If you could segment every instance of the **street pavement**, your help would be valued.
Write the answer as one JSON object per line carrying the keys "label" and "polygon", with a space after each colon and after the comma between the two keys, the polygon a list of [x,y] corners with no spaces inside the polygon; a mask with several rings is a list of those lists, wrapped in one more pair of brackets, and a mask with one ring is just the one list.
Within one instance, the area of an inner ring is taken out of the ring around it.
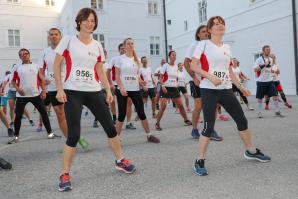
{"label": "street pavement", "polygon": [[[287,109],[282,104],[282,111],[287,117],[279,118],[274,116],[273,102],[270,111],[263,111],[264,118],[260,119],[256,117],[257,111],[248,111],[243,105],[256,146],[273,158],[269,164],[246,160],[243,155],[245,149],[240,139],[234,121],[225,122],[217,120],[215,129],[224,138],[223,142],[211,142],[207,153],[206,166],[210,175],[202,177],[196,175],[193,171],[194,162],[198,152],[197,141],[190,137],[191,127],[185,126],[180,115],[174,113],[174,109],[169,105],[160,125],[165,129],[161,133],[154,130],[155,120],[151,118],[150,103],[146,109],[153,135],[154,133],[162,139],[160,144],[147,143],[145,134],[141,126],[140,122],[136,122],[137,130],[123,130],[121,137],[123,150],[126,158],[136,165],[137,169],[136,173],[129,175],[117,171],[114,166],[114,158],[108,147],[106,136],[102,128],[92,128],[93,118],[90,112],[88,116],[82,115],[82,136],[88,140],[91,146],[89,151],[84,151],[79,147],[71,171],[73,191],[61,193],[57,191],[58,179],[61,168],[62,150],[65,139],[47,140],[45,130],[37,134],[36,127],[30,126],[28,121],[23,118],[19,144],[7,145],[6,130],[2,124],[0,135],[0,156],[13,163],[13,169],[9,171],[0,170],[0,199],[58,199],[62,198],[81,199],[102,198],[155,199],[207,198],[236,199],[298,199],[298,132],[297,128],[298,108],[298,100],[297,96],[288,97],[293,104],[293,109]],[[50,119],[54,132],[61,135],[53,111]],[[32,117],[37,124],[38,113],[31,113]],[[256,108],[255,98],[251,97],[252,106]],[[187,114],[191,119],[191,113]]]}

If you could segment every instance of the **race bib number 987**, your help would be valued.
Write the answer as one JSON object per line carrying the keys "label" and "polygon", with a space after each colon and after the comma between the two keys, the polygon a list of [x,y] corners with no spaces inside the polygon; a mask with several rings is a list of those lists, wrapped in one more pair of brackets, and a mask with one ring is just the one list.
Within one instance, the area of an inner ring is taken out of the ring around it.
{"label": "race bib number 987", "polygon": [[230,78],[229,79],[229,75],[228,71],[213,70],[212,73],[212,74],[216,76],[220,79],[221,79],[223,85],[224,84],[228,83],[228,82]]}

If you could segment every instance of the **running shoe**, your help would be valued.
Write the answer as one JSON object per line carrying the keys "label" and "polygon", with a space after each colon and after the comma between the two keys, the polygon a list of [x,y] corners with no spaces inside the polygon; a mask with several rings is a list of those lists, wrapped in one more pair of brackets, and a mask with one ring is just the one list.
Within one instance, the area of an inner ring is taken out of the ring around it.
{"label": "running shoe", "polygon": [[265,110],[270,110],[269,105],[265,105]]}
{"label": "running shoe", "polygon": [[214,129],[213,132],[210,137],[210,140],[215,141],[221,141],[224,139],[222,137],[218,135],[218,134]]}
{"label": "running shoe", "polygon": [[222,121],[229,121],[229,117],[227,115],[221,114],[220,116],[219,114],[219,119]]}
{"label": "running shoe", "polygon": [[62,137],[53,133],[49,133],[51,134],[48,134],[47,138],[48,136],[48,139],[60,138]]}
{"label": "running shoe", "polygon": [[0,157],[0,168],[10,170],[8,169],[12,169],[12,167],[11,163],[8,162]]}
{"label": "running shoe", "polygon": [[195,161],[194,170],[195,173],[200,176],[204,176],[208,175],[207,169],[205,168],[204,164],[204,160],[202,159],[198,160]]}
{"label": "running shoe", "polygon": [[81,149],[88,150],[89,148],[89,144],[85,139],[81,137],[79,140],[79,145],[83,148]]}
{"label": "running shoe", "polygon": [[259,118],[263,118],[263,116],[261,112],[259,112],[257,116]]}
{"label": "running shoe", "polygon": [[126,129],[135,130],[137,128],[131,123],[127,124],[126,125]]}
{"label": "running shoe", "polygon": [[13,137],[14,133],[13,129],[11,128],[9,128],[7,129],[8,133],[8,137]]}
{"label": "running shoe", "polygon": [[176,115],[177,114],[181,113],[180,112],[180,111],[177,107],[175,110]]}
{"label": "running shoe", "polygon": [[43,125],[39,124],[36,130],[37,132],[41,132],[42,130],[42,126]]}
{"label": "running shoe", "polygon": [[70,179],[70,175],[68,173],[64,173],[66,174],[62,174],[60,177],[60,181],[59,184],[58,191],[62,192],[66,191],[70,191],[72,189]]}
{"label": "running shoe", "polygon": [[31,126],[35,126],[35,122],[34,124],[33,120],[29,120],[29,122]]}
{"label": "running shoe", "polygon": [[253,111],[255,109],[253,107],[249,106],[247,107],[249,111]]}
{"label": "running shoe", "polygon": [[158,131],[162,131],[162,128],[159,126],[161,125],[156,123],[155,125],[155,129]]}
{"label": "running shoe", "polygon": [[18,143],[19,139],[17,136],[14,136],[12,140],[8,141],[7,144],[11,144]]}
{"label": "running shoe", "polygon": [[269,162],[271,159],[270,157],[262,153],[261,150],[256,148],[256,152],[257,153],[253,154],[247,150],[245,151],[244,156],[246,159],[251,160],[257,160],[257,161],[265,163],[265,162]]}
{"label": "running shoe", "polygon": [[185,126],[189,126],[193,124],[192,123],[190,120],[186,120],[184,121],[185,125]]}
{"label": "running shoe", "polygon": [[93,124],[93,128],[98,128],[99,126],[97,121],[94,121]]}
{"label": "running shoe", "polygon": [[287,101],[284,105],[289,108],[291,109],[292,107],[293,106],[289,103]]}
{"label": "running shoe", "polygon": [[115,161],[116,166],[115,167],[117,170],[122,171],[127,174],[130,174],[135,172],[136,171],[136,167],[129,162],[129,160],[123,158],[120,162]]}
{"label": "running shoe", "polygon": [[187,112],[191,112],[191,108],[189,106],[187,109]]}
{"label": "running shoe", "polygon": [[191,134],[191,135],[193,138],[194,139],[199,139],[200,135],[199,130],[197,128],[193,128]]}
{"label": "running shoe", "polygon": [[276,111],[278,112],[275,112],[275,114],[277,117],[281,117],[281,118],[285,117],[280,111]]}
{"label": "running shoe", "polygon": [[149,142],[156,143],[160,143],[160,139],[157,137],[153,135],[149,135],[151,136],[147,136],[147,141]]}

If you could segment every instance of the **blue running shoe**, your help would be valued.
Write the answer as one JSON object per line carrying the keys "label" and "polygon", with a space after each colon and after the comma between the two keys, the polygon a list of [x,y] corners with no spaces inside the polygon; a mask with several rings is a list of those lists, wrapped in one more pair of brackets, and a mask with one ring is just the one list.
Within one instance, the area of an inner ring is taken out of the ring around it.
{"label": "blue running shoe", "polygon": [[264,162],[263,163],[271,161],[271,158],[268,156],[262,153],[261,150],[256,148],[256,152],[257,153],[253,154],[247,150],[245,151],[244,156],[246,159],[251,160],[256,160],[260,162]]}
{"label": "blue running shoe", "polygon": [[60,177],[60,181],[58,191],[62,192],[66,191],[70,191],[72,189],[70,179],[70,177],[68,173],[64,173],[66,174],[62,174]]}
{"label": "blue running shoe", "polygon": [[129,162],[129,160],[123,158],[121,161],[122,162],[117,163],[119,162],[115,161],[116,166],[115,166],[117,170],[122,171],[125,173],[130,174],[135,172],[136,171],[136,167]]}
{"label": "blue running shoe", "polygon": [[200,176],[204,176],[208,175],[207,169],[205,168],[204,164],[204,160],[202,159],[198,160],[195,161],[194,170],[195,173]]}
{"label": "blue running shoe", "polygon": [[193,138],[194,139],[199,139],[200,135],[199,130],[195,128],[193,128],[191,134],[191,135]]}
{"label": "blue running shoe", "polygon": [[210,140],[215,141],[221,141],[224,139],[222,137],[218,135],[218,134],[214,129],[210,137]]}

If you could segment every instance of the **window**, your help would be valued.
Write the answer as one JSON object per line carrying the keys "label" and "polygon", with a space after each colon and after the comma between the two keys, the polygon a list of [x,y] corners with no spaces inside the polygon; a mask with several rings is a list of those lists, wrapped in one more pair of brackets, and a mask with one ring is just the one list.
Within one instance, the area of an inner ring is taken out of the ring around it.
{"label": "window", "polygon": [[150,55],[160,55],[160,37],[158,36],[151,36],[150,39]]}
{"label": "window", "polygon": [[103,48],[105,48],[105,39],[103,34],[93,34],[93,39],[100,42],[101,43]]}
{"label": "window", "polygon": [[7,0],[8,3],[19,3],[19,0]]}
{"label": "window", "polygon": [[184,24],[184,31],[188,31],[188,23],[185,19]]}
{"label": "window", "polygon": [[172,45],[169,45],[168,48],[169,51],[172,51],[173,49]]}
{"label": "window", "polygon": [[171,25],[171,20],[167,20],[167,24],[170,25]]}
{"label": "window", "polygon": [[55,6],[55,0],[45,0],[45,5],[48,6]]}
{"label": "window", "polygon": [[207,21],[207,4],[206,0],[201,0],[198,4],[199,18],[199,22],[202,23]]}
{"label": "window", "polygon": [[16,30],[10,29],[8,31],[8,45],[12,47],[16,46],[20,46],[20,30]]}
{"label": "window", "polygon": [[103,0],[91,0],[91,8],[96,9],[102,10],[103,8]]}
{"label": "window", "polygon": [[151,15],[157,15],[158,13],[158,3],[153,1],[149,1],[148,4],[148,14]]}

